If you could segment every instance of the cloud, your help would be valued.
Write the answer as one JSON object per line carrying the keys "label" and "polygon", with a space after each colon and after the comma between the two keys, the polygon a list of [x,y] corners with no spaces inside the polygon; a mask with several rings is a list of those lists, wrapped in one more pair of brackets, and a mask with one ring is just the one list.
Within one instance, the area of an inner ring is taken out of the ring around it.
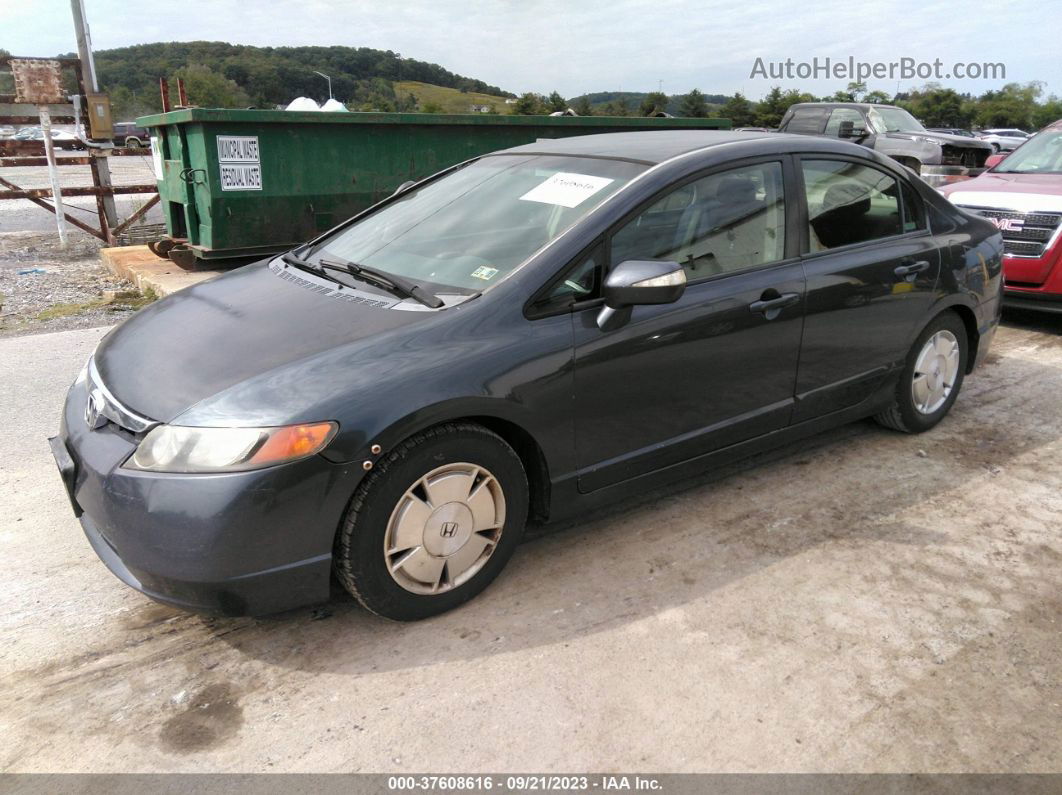
{"label": "cloud", "polygon": [[[816,57],[889,62],[906,56],[921,61],[1005,62],[1007,82],[1045,81],[1049,90],[1062,88],[1059,59],[1038,55],[1055,51],[1055,31],[1045,18],[1046,3],[1015,0],[985,15],[956,2],[878,2],[870,5],[849,0],[822,0],[806,3],[669,0],[517,0],[395,0],[385,2],[302,0],[183,0],[179,24],[173,24],[169,5],[142,4],[131,19],[125,0],[85,0],[95,47],[100,49],[154,41],[206,39],[265,46],[306,45],[348,45],[390,49],[517,92],[558,90],[567,96],[594,90],[655,90],[660,83],[668,93],[683,93],[694,87],[710,93],[740,91],[757,98],[775,82],[748,78],[755,59],[809,61]],[[0,45],[17,54],[51,55],[75,49],[68,4],[59,0],[5,0],[5,26],[0,32]],[[781,84],[825,94],[843,86],[846,80],[794,80]],[[950,86],[977,94],[1002,85],[1003,80],[952,80]],[[896,91],[896,81],[869,81],[871,88]],[[917,78],[900,87],[925,83]]]}

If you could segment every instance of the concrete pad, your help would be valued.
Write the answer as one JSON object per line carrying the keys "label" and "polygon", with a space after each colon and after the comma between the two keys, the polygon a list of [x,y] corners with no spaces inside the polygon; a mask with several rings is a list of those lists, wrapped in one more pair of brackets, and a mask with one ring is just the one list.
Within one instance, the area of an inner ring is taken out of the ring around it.
{"label": "concrete pad", "polygon": [[168,295],[221,274],[222,270],[204,270],[186,271],[168,259],[159,258],[145,245],[134,246],[103,248],[100,252],[101,261],[115,274],[135,284],[141,292],[151,289],[160,297]]}

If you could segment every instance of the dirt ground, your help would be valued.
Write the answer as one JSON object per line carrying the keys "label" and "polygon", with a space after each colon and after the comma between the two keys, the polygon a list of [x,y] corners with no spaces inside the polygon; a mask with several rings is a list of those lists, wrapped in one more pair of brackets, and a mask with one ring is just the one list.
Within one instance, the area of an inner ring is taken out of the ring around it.
{"label": "dirt ground", "polygon": [[447,615],[410,625],[374,618],[338,592],[325,610],[304,610],[266,619],[209,619],[157,605],[119,583],[94,556],[70,511],[44,439],[55,432],[63,393],[103,331],[75,330],[0,340],[0,553],[8,572],[0,581],[0,771],[658,771],[1059,771],[1062,767],[1062,466],[1062,322],[1013,316],[999,334],[988,364],[967,381],[951,416],[929,434],[913,438],[861,422],[545,533],[523,544],[500,579],[472,603]]}
{"label": "dirt ground", "polygon": [[99,257],[100,242],[83,232],[71,235],[68,249],[60,250],[55,232],[0,232],[0,338],[75,328],[91,328],[119,322],[144,303],[131,284],[114,276],[101,263]]}
{"label": "dirt ground", "polygon": [[[26,200],[0,200],[0,338],[4,337],[76,328],[88,328],[120,322],[142,302],[120,295],[116,301],[110,293],[129,291],[133,286],[116,278],[99,263],[98,251],[102,244],[99,240],[72,226],[67,227],[69,248],[60,250],[54,215]],[[112,180],[115,185],[150,184],[154,182],[150,154],[111,158]],[[44,167],[5,168],[4,178],[23,188],[50,188],[48,172]],[[98,224],[94,199],[90,197],[67,197],[66,208],[69,214],[94,226]],[[89,166],[67,166],[58,169],[63,187],[91,185]],[[125,218],[151,198],[146,195],[124,195],[116,198],[118,217]],[[140,223],[158,223],[162,218],[156,206]]]}

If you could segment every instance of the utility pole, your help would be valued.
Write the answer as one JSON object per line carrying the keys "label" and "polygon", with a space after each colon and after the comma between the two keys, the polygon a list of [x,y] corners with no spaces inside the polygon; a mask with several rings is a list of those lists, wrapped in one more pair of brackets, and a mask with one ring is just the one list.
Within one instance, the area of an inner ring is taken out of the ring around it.
{"label": "utility pole", "polygon": [[[90,35],[84,7],[84,0],[71,0],[71,5],[85,91],[99,92],[92,50]],[[106,156],[96,156],[95,151],[90,150],[100,186],[108,188],[111,184],[108,160]],[[108,224],[112,229],[118,225],[118,219],[113,194],[101,197]]]}

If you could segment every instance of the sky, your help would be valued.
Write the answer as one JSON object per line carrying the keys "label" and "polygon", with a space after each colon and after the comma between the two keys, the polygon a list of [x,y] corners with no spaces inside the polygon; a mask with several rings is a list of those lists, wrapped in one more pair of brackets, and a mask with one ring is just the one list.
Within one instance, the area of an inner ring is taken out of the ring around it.
{"label": "sky", "polygon": [[[742,93],[756,100],[774,85],[826,94],[845,87],[850,78],[798,78],[797,64],[830,61],[876,63],[942,61],[941,74],[951,74],[953,64],[1004,64],[1006,77],[937,80],[961,92],[979,94],[1011,82],[1043,81],[1046,94],[1062,94],[1062,59],[1057,55],[1058,22],[1062,20],[1062,0],[1009,0],[999,3],[863,0],[816,0],[812,2],[764,2],[760,0],[439,0],[190,0],[172,1],[84,0],[95,50],[159,41],[211,40],[263,46],[342,45],[388,49],[518,93],[558,91],[567,98],[589,91],[662,91],[679,95],[695,87],[706,93]],[[0,46],[15,55],[49,56],[76,50],[69,0],[0,0]],[[924,85],[928,80],[914,75],[905,80],[897,68],[892,77],[867,78],[868,88],[892,93]],[[792,79],[751,77],[758,58],[768,73],[771,64],[793,59]]]}

